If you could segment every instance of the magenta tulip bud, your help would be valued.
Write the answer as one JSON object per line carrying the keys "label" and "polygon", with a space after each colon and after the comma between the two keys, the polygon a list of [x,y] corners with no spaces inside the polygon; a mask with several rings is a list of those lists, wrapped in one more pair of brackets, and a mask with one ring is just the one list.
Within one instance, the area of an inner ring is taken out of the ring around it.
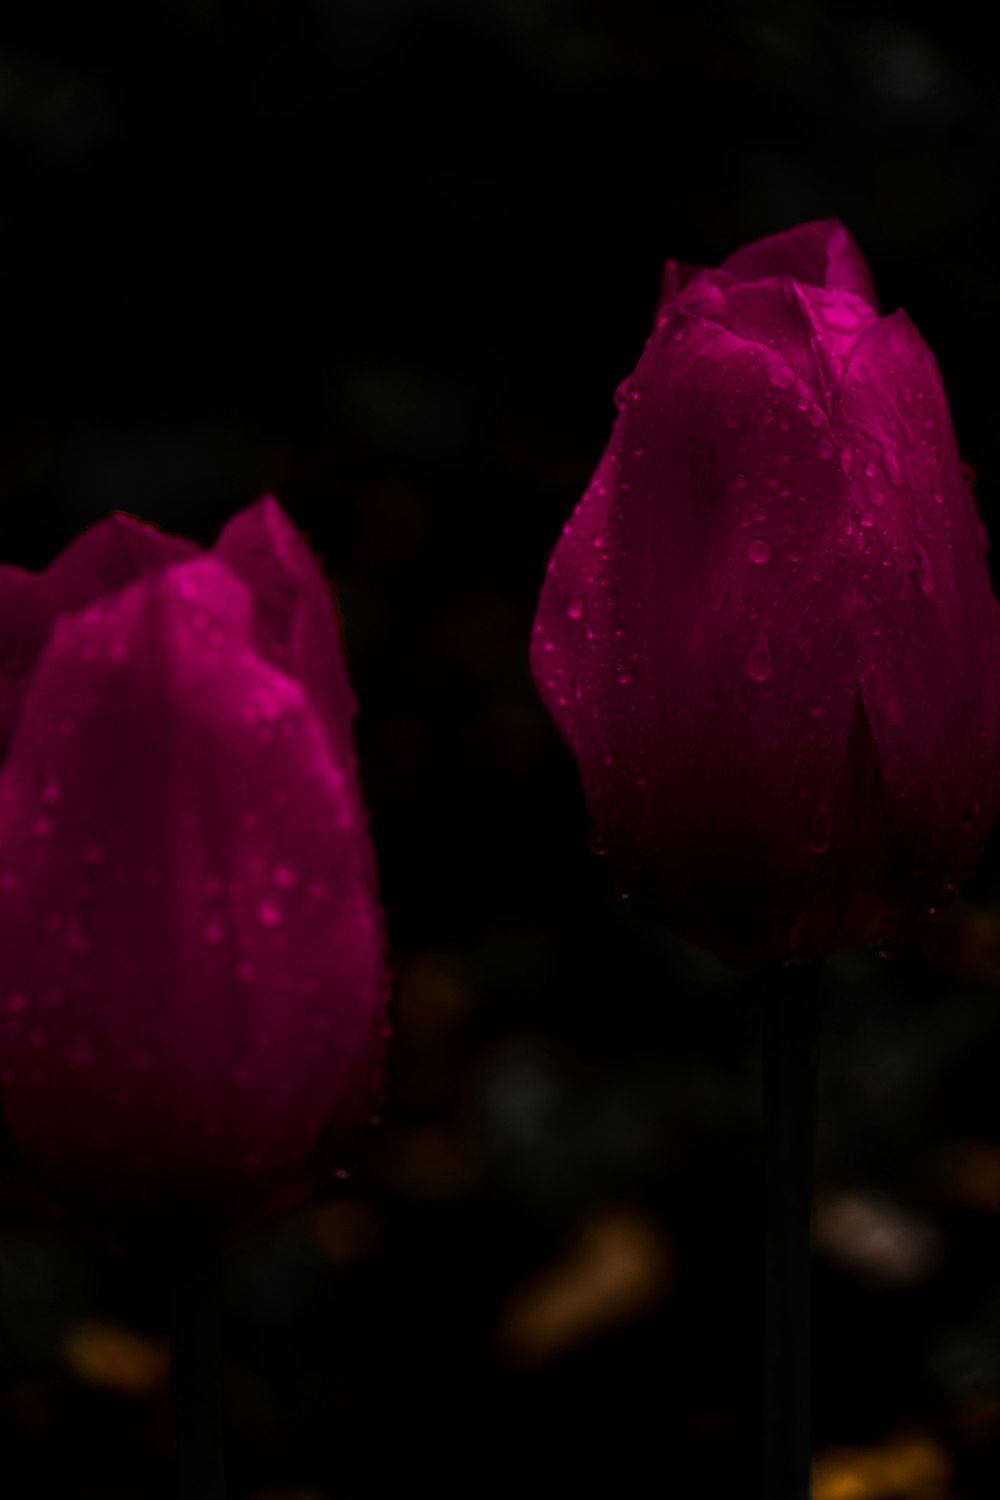
{"label": "magenta tulip bud", "polygon": [[83,534],[42,574],[0,567],[0,1091],[6,1140],[22,1173],[114,1239],[198,1234],[224,1238],[305,1196],[340,1164],[346,1141],[371,1110],[380,1084],[387,992],[383,925],[372,846],[358,784],[351,725],[355,711],[331,590],[316,559],[276,501],[266,498],[229,521],[210,552],[118,512]]}
{"label": "magenta tulip bud", "polygon": [[934,358],[903,311],[880,317],[866,263],[845,227],[833,220],[807,224],[743,248],[714,270],[667,263],[661,308],[634,375],[618,389],[618,417],[604,458],[552,555],[535,623],[531,663],[543,699],[578,759],[594,830],[623,886],[685,936],[739,965],[763,959],[799,960],[887,938],[948,899],[970,872],[997,811],[1000,750],[1000,627],[984,559],[986,544]]}

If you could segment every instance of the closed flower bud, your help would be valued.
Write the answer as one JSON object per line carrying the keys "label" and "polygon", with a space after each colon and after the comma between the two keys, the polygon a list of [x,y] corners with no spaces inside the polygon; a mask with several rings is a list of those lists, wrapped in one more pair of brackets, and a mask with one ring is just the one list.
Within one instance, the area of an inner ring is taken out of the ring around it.
{"label": "closed flower bud", "polygon": [[853,239],[838,222],[823,220],[756,242],[709,270],[668,262],[657,321],[633,376],[621,385],[612,439],[550,562],[535,623],[531,663],[543,699],[578,759],[594,831],[624,887],[682,934],[738,965],[765,959],[806,961],[828,952],[887,939],[921,915],[945,904],[973,867],[997,810],[1000,755],[1000,623],[985,564],[986,543],[934,358],[904,311],[880,317],[867,267]]}
{"label": "closed flower bud", "polygon": [[357,779],[351,724],[355,710],[331,592],[319,565],[276,501],[268,498],[233,518],[208,552],[119,512],[82,535],[42,574],[0,567],[0,1098],[7,1153],[24,1175],[115,1241],[202,1234],[224,1239],[306,1195],[338,1165],[348,1137],[368,1116],[380,1083],[386,996],[383,924],[373,853]]}

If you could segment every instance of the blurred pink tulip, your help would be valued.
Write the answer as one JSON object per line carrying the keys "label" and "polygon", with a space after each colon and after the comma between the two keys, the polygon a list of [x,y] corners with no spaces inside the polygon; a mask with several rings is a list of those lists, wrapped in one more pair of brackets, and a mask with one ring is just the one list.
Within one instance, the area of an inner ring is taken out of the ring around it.
{"label": "blurred pink tulip", "polygon": [[318,562],[277,503],[268,497],[230,520],[210,552],[118,512],[83,534],[42,574],[0,567],[0,1097],[8,1153],[24,1176],[113,1239],[194,1234],[225,1238],[304,1197],[338,1165],[348,1137],[370,1112],[380,1083],[387,993],[383,927],[373,852],[358,784],[351,725],[355,710],[331,591]]}
{"label": "blurred pink tulip", "polygon": [[531,661],[541,695],[578,760],[595,833],[624,887],[682,933],[734,963],[810,957],[887,938],[930,909],[942,907],[971,870],[997,811],[1000,756],[1000,623],[984,560],[986,544],[935,360],[904,311],[880,317],[865,260],[843,225],[834,220],[810,223],[744,247],[713,270],[667,262],[659,315],[633,377],[621,384],[612,441],[552,556],[535,623]]}

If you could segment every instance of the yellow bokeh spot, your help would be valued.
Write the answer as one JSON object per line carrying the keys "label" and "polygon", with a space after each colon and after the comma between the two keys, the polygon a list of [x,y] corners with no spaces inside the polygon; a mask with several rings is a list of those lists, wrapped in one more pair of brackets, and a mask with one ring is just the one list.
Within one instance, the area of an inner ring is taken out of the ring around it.
{"label": "yellow bokeh spot", "polygon": [[838,1448],[828,1450],[817,1458],[813,1470],[813,1500],[904,1500],[946,1500],[951,1471],[949,1458],[942,1448],[931,1439],[923,1436],[897,1436],[876,1447],[860,1449]]}
{"label": "yellow bokeh spot", "polygon": [[87,1318],[75,1323],[67,1330],[62,1342],[63,1359],[70,1370],[82,1381],[131,1397],[144,1397],[165,1392],[168,1386],[170,1358],[168,1345],[111,1322]]}

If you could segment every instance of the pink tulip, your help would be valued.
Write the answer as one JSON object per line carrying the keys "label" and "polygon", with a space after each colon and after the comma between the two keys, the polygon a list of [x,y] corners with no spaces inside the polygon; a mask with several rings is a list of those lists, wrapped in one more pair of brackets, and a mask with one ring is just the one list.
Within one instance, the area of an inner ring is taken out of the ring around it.
{"label": "pink tulip", "polygon": [[24,1175],[114,1239],[197,1233],[224,1238],[303,1197],[338,1164],[348,1136],[370,1111],[380,1080],[386,1000],[384,938],[374,859],[357,777],[351,725],[355,711],[331,591],[319,564],[278,504],[268,497],[230,520],[210,552],[118,512],[83,534],[42,574],[0,567],[0,1094],[7,1145]]}
{"label": "pink tulip", "polygon": [[834,220],[810,223],[744,247],[713,270],[667,262],[660,309],[635,374],[619,388],[612,441],[550,560],[535,625],[531,664],[544,701],[577,757],[595,833],[624,887],[679,931],[734,963],[810,957],[887,938],[948,899],[972,868],[997,811],[1000,756],[1000,628],[984,559],[986,544],[934,358],[904,311],[880,317],[866,263],[850,234]]}

